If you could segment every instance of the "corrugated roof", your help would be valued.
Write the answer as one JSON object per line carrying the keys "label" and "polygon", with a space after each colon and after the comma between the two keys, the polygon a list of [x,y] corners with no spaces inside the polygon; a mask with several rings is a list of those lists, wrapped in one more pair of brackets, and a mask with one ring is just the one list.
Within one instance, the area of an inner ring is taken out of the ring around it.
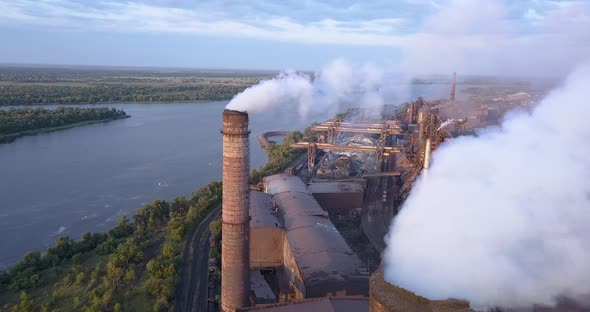
{"label": "corrugated roof", "polygon": [[266,192],[272,195],[275,195],[284,192],[291,192],[310,193],[305,184],[296,176],[280,174],[269,176],[262,178],[266,186]]}
{"label": "corrugated roof", "polygon": [[277,227],[282,228],[281,223],[274,212],[272,201],[272,195],[261,192],[251,191],[250,194],[250,227]]}
{"label": "corrugated roof", "polygon": [[[312,286],[317,282],[323,282],[331,280],[344,280],[351,277],[358,277],[365,268],[359,259],[353,252],[328,217],[327,213],[323,210],[306,188],[300,178],[291,176],[279,175],[269,177],[265,179],[268,189],[283,191],[274,195],[275,204],[280,208],[288,241],[303,276],[304,281],[307,286]],[[279,177],[284,176],[289,178]]]}

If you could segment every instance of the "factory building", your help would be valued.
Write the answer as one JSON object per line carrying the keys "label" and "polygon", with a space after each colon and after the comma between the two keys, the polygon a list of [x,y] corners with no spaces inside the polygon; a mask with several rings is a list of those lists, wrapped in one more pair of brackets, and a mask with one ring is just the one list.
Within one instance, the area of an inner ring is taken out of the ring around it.
{"label": "factory building", "polygon": [[318,181],[309,185],[309,188],[313,196],[324,210],[328,211],[329,215],[347,215],[360,212],[363,206],[364,194],[364,189],[359,178],[359,182],[350,182],[344,181],[330,182],[320,182]]}
{"label": "factory building", "polygon": [[452,312],[474,312],[467,301],[455,299],[437,300],[431,300],[395,285],[384,280],[382,269],[378,269],[370,278],[370,298],[356,296],[320,298],[308,299],[287,303],[257,305],[251,308],[242,309],[239,311],[284,312],[298,312],[302,311],[309,312],[331,311],[336,312]]}
{"label": "factory building", "polygon": [[[301,179],[295,176],[280,174],[264,178],[264,192],[251,192],[250,211],[250,266],[251,270],[274,269],[278,280],[279,294],[278,301],[289,301],[309,298],[360,295],[368,295],[368,270],[353,252],[330,220],[327,212],[323,210]],[[256,289],[252,289],[256,297]]]}
{"label": "factory building", "polygon": [[[353,252],[330,220],[328,215],[348,213],[362,206],[365,186],[358,184],[358,180],[318,182],[307,185],[297,176],[280,174],[264,177],[263,192],[250,191],[248,184],[249,163],[248,126],[248,115],[244,112],[225,110],[223,114],[223,157],[222,258],[221,307],[223,311],[309,312],[322,311],[347,312],[351,311],[374,312],[473,312],[468,301],[456,299],[431,300],[386,281],[381,267],[370,277],[364,265]],[[399,198],[404,199],[420,170],[429,166],[429,155],[444,138],[444,127],[455,127],[462,133],[467,119],[442,121],[439,115],[439,102],[432,104],[420,98],[410,104],[403,119],[407,125],[405,132],[398,130],[397,123],[379,125],[361,126],[338,121],[316,126],[316,130],[327,130],[327,142],[297,142],[293,147],[308,148],[308,167],[314,168],[316,149],[362,150],[384,155],[385,147],[339,146],[332,143],[336,130],[374,134],[400,135],[407,146],[395,159],[402,182]],[[583,307],[565,298],[554,307],[533,306],[526,311],[556,312],[561,311],[588,311],[587,307]],[[449,102],[455,105],[455,73],[453,76]],[[490,109],[482,106],[482,116],[489,117]],[[401,152],[397,147],[388,147],[387,152]],[[526,98],[520,94],[515,94],[512,98]],[[376,223],[368,223],[372,229]]]}

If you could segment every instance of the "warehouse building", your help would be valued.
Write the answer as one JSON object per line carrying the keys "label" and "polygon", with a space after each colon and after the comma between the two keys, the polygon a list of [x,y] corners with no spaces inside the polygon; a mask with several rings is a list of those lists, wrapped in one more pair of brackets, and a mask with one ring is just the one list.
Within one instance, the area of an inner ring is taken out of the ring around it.
{"label": "warehouse building", "polygon": [[[308,188],[301,179],[295,176],[280,174],[264,178],[265,192],[250,192],[250,270],[272,270],[276,275],[275,291],[278,295],[277,301],[287,301],[310,298],[358,295],[368,295],[368,271],[357,256],[353,252],[330,220],[326,211],[322,209]],[[255,288],[253,288],[254,297],[257,297]]]}

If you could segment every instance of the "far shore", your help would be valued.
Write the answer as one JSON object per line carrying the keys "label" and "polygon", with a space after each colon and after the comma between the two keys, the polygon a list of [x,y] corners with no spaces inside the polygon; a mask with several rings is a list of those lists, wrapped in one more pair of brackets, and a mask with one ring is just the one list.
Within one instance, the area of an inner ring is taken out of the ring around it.
{"label": "far shore", "polygon": [[215,102],[223,102],[231,100],[231,98],[227,99],[209,100],[188,100],[166,101],[145,101],[141,102],[133,101],[117,101],[95,102],[87,102],[65,103],[44,103],[22,104],[14,105],[0,104],[0,109],[1,107],[14,108],[22,107],[39,106],[65,106],[88,105],[106,105],[119,104],[123,105],[130,104],[186,104],[197,104]]}
{"label": "far shore", "polygon": [[0,135],[0,144],[13,142],[16,139],[23,136],[36,135],[36,134],[45,133],[67,129],[77,127],[98,123],[112,121],[114,120],[128,118],[132,116],[126,115],[124,116],[116,117],[98,120],[83,121],[66,125],[55,127],[44,128],[33,130],[23,131],[15,133]]}

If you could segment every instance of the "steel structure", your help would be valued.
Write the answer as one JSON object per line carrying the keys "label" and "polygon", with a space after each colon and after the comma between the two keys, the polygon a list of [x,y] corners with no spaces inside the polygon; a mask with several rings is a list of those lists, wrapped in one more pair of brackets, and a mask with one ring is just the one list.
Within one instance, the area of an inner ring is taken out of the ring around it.
{"label": "steel structure", "polygon": [[368,152],[372,152],[376,153],[377,159],[377,164],[380,164],[382,160],[385,153],[399,153],[403,151],[402,147],[380,146],[362,146],[340,145],[331,144],[327,143],[305,142],[298,142],[290,145],[291,147],[296,148],[308,148],[308,169],[311,173],[313,167],[315,166],[315,157],[318,149],[321,150],[349,151]]}

